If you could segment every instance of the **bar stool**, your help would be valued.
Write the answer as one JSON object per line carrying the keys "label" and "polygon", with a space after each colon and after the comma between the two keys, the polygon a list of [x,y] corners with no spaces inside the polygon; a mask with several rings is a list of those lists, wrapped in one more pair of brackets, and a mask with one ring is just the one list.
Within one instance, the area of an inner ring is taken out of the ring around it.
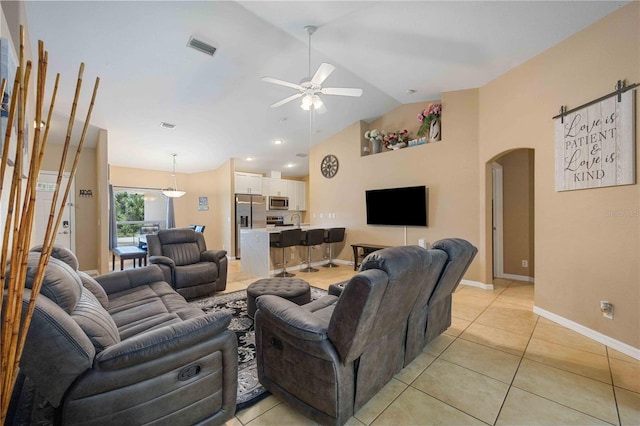
{"label": "bar stool", "polygon": [[[282,271],[274,276],[278,277],[292,277],[296,275],[286,271],[286,259],[285,248],[299,245],[301,240],[301,230],[298,228],[295,229],[287,230],[282,230],[276,240],[275,234],[270,234],[270,245],[271,247],[282,248],[282,254],[283,258],[282,265]],[[271,240],[272,236],[275,240]]]}
{"label": "bar stool", "polygon": [[324,238],[324,242],[329,244],[329,248],[330,258],[328,263],[321,266],[331,268],[339,266],[333,262],[333,255],[332,253],[333,243],[340,242],[344,241],[345,233],[345,228],[328,228],[326,234]]}
{"label": "bar stool", "polygon": [[325,229],[311,229],[302,233],[302,239],[301,237],[300,245],[307,247],[307,267],[299,271],[304,272],[318,272],[318,269],[311,267],[311,246],[315,246],[324,242],[324,237]]}

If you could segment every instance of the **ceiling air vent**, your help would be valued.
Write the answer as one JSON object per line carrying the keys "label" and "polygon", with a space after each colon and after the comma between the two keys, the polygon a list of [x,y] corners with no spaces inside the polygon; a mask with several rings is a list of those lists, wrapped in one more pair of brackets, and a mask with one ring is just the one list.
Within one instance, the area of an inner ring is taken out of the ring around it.
{"label": "ceiling air vent", "polygon": [[304,158],[308,156],[307,154],[303,153],[297,153],[296,155],[297,157]]}
{"label": "ceiling air vent", "polygon": [[216,48],[200,40],[193,38],[195,37],[190,37],[187,46],[206,54],[210,56],[213,56],[216,50]]}
{"label": "ceiling air vent", "polygon": [[168,129],[172,130],[175,129],[176,125],[174,124],[169,123],[165,122],[161,122],[160,125],[161,128]]}

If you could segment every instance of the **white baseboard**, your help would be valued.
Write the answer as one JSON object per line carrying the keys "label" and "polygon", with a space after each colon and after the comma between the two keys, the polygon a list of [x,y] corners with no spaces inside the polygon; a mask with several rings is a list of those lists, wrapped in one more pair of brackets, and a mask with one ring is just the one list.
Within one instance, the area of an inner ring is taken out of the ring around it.
{"label": "white baseboard", "polygon": [[460,283],[460,284],[479,288],[486,290],[493,290],[494,288],[493,284],[486,284],[481,282],[463,279],[462,279]]}
{"label": "white baseboard", "polygon": [[635,359],[640,360],[640,350],[596,331],[588,328],[580,324],[538,307],[534,305],[533,312],[538,315],[552,321],[605,345],[610,347]]}
{"label": "white baseboard", "polygon": [[496,277],[499,278],[515,280],[526,282],[534,283],[534,277],[525,276],[521,275],[509,274],[504,273],[499,276]]}

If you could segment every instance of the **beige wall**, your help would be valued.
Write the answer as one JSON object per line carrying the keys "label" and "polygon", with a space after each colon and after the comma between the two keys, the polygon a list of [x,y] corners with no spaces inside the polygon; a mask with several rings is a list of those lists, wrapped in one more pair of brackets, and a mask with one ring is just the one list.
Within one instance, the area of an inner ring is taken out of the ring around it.
{"label": "beige wall", "polygon": [[[99,236],[100,232],[99,223],[98,205],[99,201],[97,176],[96,172],[97,154],[96,149],[83,147],[75,178],[75,203],[73,207],[75,211],[75,252],[79,262],[81,270],[98,270],[99,246]],[[41,168],[42,171],[58,171],[63,149],[63,145],[48,143]],[[70,147],[64,171],[70,171],[76,151],[76,147]],[[87,189],[92,191],[93,197],[82,197],[78,195],[80,189]],[[39,244],[42,242],[33,242]]]}
{"label": "beige wall", "polygon": [[[356,242],[364,242],[388,245],[404,245],[404,227],[378,226],[366,225],[365,200],[365,191],[369,189],[422,185],[429,187],[429,227],[407,227],[407,244],[417,244],[419,238],[424,238],[431,243],[446,237],[462,237],[478,245],[478,137],[477,133],[478,95],[477,89],[443,93],[442,101],[444,113],[442,119],[443,141],[365,156],[360,155],[362,135],[369,127],[391,131],[407,128],[415,135],[419,124],[416,118],[418,112],[426,107],[427,103],[403,105],[369,125],[363,122],[356,123],[312,149],[310,157],[310,199],[309,212],[312,224],[319,226],[345,226],[347,230],[346,242],[339,253],[339,259],[354,260],[350,244]],[[331,179],[324,178],[319,171],[319,165],[323,157],[328,154],[337,155],[340,165],[338,173]],[[478,262],[474,262],[467,273],[466,279],[479,280]],[[335,218],[328,218],[328,213],[335,214]]]}
{"label": "beige wall", "polygon": [[[232,198],[231,161],[228,161],[216,170],[187,175],[188,191],[185,197],[188,203],[186,213],[189,224],[199,224],[206,225],[204,234],[208,249],[225,249],[231,257],[235,254],[232,248],[232,234],[233,209]],[[208,197],[209,210],[198,211],[198,197]]]}
{"label": "beige wall", "polygon": [[[631,83],[640,81],[640,3],[633,2],[486,85],[480,89],[480,168],[505,151],[523,147],[535,149],[535,302],[536,306],[632,346],[640,349],[640,275],[638,266],[640,257],[640,190],[637,184],[624,186],[557,193],[554,188],[554,117],[562,104],[573,108],[612,91],[617,80],[624,79]],[[599,300],[607,300],[615,305],[615,320],[604,319],[599,310]],[[492,190],[485,177],[481,176],[481,200],[485,200]],[[490,234],[484,220],[481,224],[481,243],[490,242]],[[479,255],[490,264],[491,253],[483,250]],[[640,121],[636,115],[636,135],[640,134]],[[624,212],[618,216],[610,212]],[[485,271],[484,279],[491,278]]]}
{"label": "beige wall", "polygon": [[[110,184],[114,186],[157,189],[173,187],[173,179],[170,171],[161,171],[142,169],[124,167],[109,165]],[[187,198],[185,197],[174,199],[174,207],[176,226],[181,227],[189,225],[187,214]],[[178,189],[187,191],[187,174],[176,173],[176,177]]]}
{"label": "beige wall", "polygon": [[[529,277],[534,276],[534,211],[533,196],[534,192],[533,165],[533,150],[519,149],[508,153],[495,161],[503,166],[503,273],[508,274]],[[522,260],[528,260],[528,267],[522,267]]]}
{"label": "beige wall", "polygon": [[[229,249],[232,243],[231,223],[232,217],[232,171],[231,161],[227,161],[224,165],[213,171],[191,174],[176,173],[178,188],[187,192],[185,196],[174,200],[174,207],[176,227],[185,227],[191,224],[201,224],[206,226],[204,234],[207,247],[213,249],[224,249],[232,253]],[[110,183],[115,186],[146,188],[158,188],[173,186],[171,172],[110,166]],[[208,196],[209,210],[203,211],[198,211],[198,197]]]}

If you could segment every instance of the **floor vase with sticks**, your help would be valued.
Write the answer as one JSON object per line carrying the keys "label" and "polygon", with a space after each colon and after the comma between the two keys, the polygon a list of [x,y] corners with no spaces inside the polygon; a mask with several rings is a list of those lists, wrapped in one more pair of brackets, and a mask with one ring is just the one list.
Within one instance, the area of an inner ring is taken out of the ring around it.
{"label": "floor vase with sticks", "polygon": [[[23,348],[45,271],[55,240],[55,231],[60,225],[63,209],[67,201],[80,158],[99,84],[99,77],[96,81],[80,139],[78,143],[66,188],[60,188],[71,143],[71,136],[81,89],[84,64],[80,65],[75,94],[70,115],[49,217],[43,241],[37,242],[43,245],[35,277],[31,285],[31,293],[25,313],[23,313],[23,300],[30,241],[35,215],[37,181],[44,156],[54,109],[60,74],[56,77],[46,118],[43,117],[48,56],[42,41],[38,41],[38,60],[35,72],[35,96],[29,92],[33,63],[24,59],[24,29],[21,25],[19,59],[10,102],[6,131],[2,153],[0,161],[0,198],[7,197],[6,209],[2,212],[4,232],[0,254],[0,284],[4,291],[0,295],[1,330],[0,334],[1,352],[0,375],[1,424],[6,424],[7,414]],[[24,132],[26,120],[27,100],[35,98],[35,123],[45,122],[43,130],[39,125],[35,128],[30,158],[24,158],[24,148],[28,141]],[[9,147],[14,127],[18,130],[13,170],[10,172]],[[5,176],[7,172],[11,173],[11,184],[7,193],[4,188]],[[3,80],[0,93],[4,93],[7,82]],[[28,170],[23,187],[23,170]],[[7,260],[11,266],[7,277]]]}

